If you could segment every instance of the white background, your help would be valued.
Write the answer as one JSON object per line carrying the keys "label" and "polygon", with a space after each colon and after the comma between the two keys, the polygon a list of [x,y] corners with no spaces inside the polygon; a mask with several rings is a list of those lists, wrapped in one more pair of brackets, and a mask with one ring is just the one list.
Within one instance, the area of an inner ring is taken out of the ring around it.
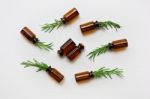
{"label": "white background", "polygon": [[[149,25],[150,21],[150,0],[0,0],[0,61],[0,99],[72,99],[84,99],[82,98],[93,99],[150,99],[150,60],[149,62],[150,56],[150,44],[149,46],[150,38],[150,29]],[[95,70],[104,66],[112,68],[118,67],[124,69],[124,78],[121,79],[113,76],[113,79],[95,79],[82,84],[78,84],[75,82],[74,75],[75,73],[87,70]],[[35,68],[24,68],[19,64],[23,61],[27,60],[31,60],[34,58],[44,62],[51,65],[59,70],[63,73],[65,77],[64,81],[60,85],[56,82],[43,71],[37,73]],[[90,61],[86,56],[92,49],[107,43],[122,38],[127,38],[129,43],[129,47],[125,50],[117,52],[109,52],[98,57],[97,57],[95,62]],[[76,6],[80,13],[80,17],[70,25],[60,27],[58,30],[55,30],[50,34],[42,32],[40,26],[45,23],[54,21],[54,19],[58,19],[62,17],[64,13]],[[100,21],[111,20],[120,24],[123,27],[117,32],[114,30],[98,30],[90,35],[84,36],[80,31],[79,26],[80,24],[91,20],[95,21],[96,20]],[[73,62],[69,62],[67,57],[61,58],[57,55],[57,51],[64,42],[70,38],[72,38],[77,44],[81,42],[85,45],[85,49],[77,60]],[[38,38],[42,41],[54,43],[54,50],[50,52],[43,51],[37,48],[31,44],[20,35],[20,31],[25,25],[32,29],[32,31],[36,33]]]}

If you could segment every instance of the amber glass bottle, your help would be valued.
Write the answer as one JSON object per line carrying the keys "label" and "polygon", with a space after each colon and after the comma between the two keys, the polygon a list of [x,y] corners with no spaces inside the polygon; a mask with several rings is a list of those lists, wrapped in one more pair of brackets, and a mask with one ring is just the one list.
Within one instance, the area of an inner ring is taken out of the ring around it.
{"label": "amber glass bottle", "polygon": [[99,29],[97,28],[101,29],[99,28],[106,30],[104,29],[108,30],[110,27],[112,29],[113,28],[117,30],[118,29],[122,27],[118,24],[114,22],[107,20],[109,21],[102,21],[104,22],[100,21],[102,22],[98,21],[91,21],[80,25],[81,32],[84,34],[88,32],[88,31],[95,30],[96,28]]}
{"label": "amber glass bottle", "polygon": [[57,70],[54,68],[49,67],[47,70],[48,74],[58,82],[60,83],[63,79],[64,78],[63,74],[62,74]]}
{"label": "amber glass bottle", "polygon": [[62,22],[65,24],[69,22],[73,19],[79,15],[79,13],[76,8],[74,8],[72,9],[65,14],[64,15],[62,19],[61,17]]}
{"label": "amber glass bottle", "polygon": [[95,71],[90,71],[92,72],[86,71],[78,73],[75,74],[75,78],[76,82],[78,82],[88,80],[92,78],[103,78],[101,77],[107,78],[111,78],[112,80],[112,76],[115,75],[119,77],[123,77],[123,69],[116,68],[112,69],[111,68],[101,67],[101,68]]}
{"label": "amber glass bottle", "polygon": [[65,56],[63,55],[67,56],[70,61],[74,60],[81,52],[84,48],[84,45],[80,43],[79,44],[77,47],[76,45],[73,40],[72,42],[72,39],[69,39],[68,41],[63,44],[60,48],[60,50],[58,50],[58,54],[61,56]]}
{"label": "amber glass bottle", "polygon": [[45,71],[53,78],[58,82],[61,82],[62,81],[64,77],[63,74],[62,74],[57,70],[55,68],[51,68],[53,67],[47,65],[46,63],[37,61],[36,59],[33,59],[33,61],[27,60],[28,61],[24,61],[20,64],[23,65],[26,67],[37,67],[38,68],[37,72],[41,71]]}
{"label": "amber glass bottle", "polygon": [[24,27],[20,32],[23,36],[33,43],[35,43],[39,40],[36,38],[36,36],[28,27]]}
{"label": "amber glass bottle", "polygon": [[117,49],[121,48],[128,47],[128,43],[127,39],[122,39],[118,40],[112,41],[112,43],[109,43],[110,50],[111,49]]}
{"label": "amber glass bottle", "polygon": [[68,59],[72,61],[73,60],[79,55],[84,48],[84,45],[80,43],[76,48],[75,48],[67,55]]}
{"label": "amber glass bottle", "polygon": [[84,72],[83,72],[75,74],[75,78],[76,82],[84,81],[90,79],[94,77],[92,73],[93,72],[86,71]]}
{"label": "amber glass bottle", "polygon": [[60,48],[60,50],[58,50],[58,54],[61,56],[67,55],[69,53],[76,47],[76,45],[72,39],[70,39],[64,43]]}
{"label": "amber glass bottle", "polygon": [[99,25],[97,21],[93,22],[94,21],[91,21],[80,25],[80,30],[81,28],[82,33],[84,33],[88,31],[96,29],[98,26],[99,28]]}

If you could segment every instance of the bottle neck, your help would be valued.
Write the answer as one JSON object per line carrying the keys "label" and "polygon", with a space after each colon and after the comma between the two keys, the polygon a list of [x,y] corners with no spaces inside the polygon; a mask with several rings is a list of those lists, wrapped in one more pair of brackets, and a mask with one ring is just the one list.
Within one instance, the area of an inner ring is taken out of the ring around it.
{"label": "bottle neck", "polygon": [[61,18],[62,23],[65,24],[66,24],[66,19],[65,18]]}
{"label": "bottle neck", "polygon": [[113,48],[113,44],[112,43],[108,43],[109,49],[112,49]]}
{"label": "bottle neck", "polygon": [[80,43],[79,42],[78,48],[79,50],[83,50],[84,49],[84,45]]}
{"label": "bottle neck", "polygon": [[90,77],[93,78],[94,78],[93,71],[90,72]]}
{"label": "bottle neck", "polygon": [[49,72],[51,72],[52,67],[50,66],[49,66],[46,71]]}
{"label": "bottle neck", "polygon": [[98,21],[95,21],[94,23],[95,27],[99,28],[100,26]]}
{"label": "bottle neck", "polygon": [[39,39],[38,38],[34,38],[32,42],[33,42],[34,45],[35,43],[39,42]]}

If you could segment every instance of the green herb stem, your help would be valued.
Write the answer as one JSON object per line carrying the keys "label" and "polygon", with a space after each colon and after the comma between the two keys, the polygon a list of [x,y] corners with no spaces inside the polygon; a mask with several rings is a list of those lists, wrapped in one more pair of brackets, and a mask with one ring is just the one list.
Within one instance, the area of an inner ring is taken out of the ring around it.
{"label": "green herb stem", "polygon": [[96,56],[100,56],[99,55],[104,53],[108,51],[109,49],[109,45],[107,43],[106,45],[102,45],[102,46],[97,48],[90,52],[87,56],[88,56],[91,61],[91,58],[94,62]]}
{"label": "green herb stem", "polygon": [[102,22],[98,22],[99,26],[100,27],[104,29],[107,29],[108,31],[109,27],[112,28],[116,29],[116,32],[118,28],[120,28],[122,27],[118,24],[111,21],[106,21]]}
{"label": "green herb stem", "polygon": [[98,70],[93,72],[92,73],[95,78],[100,78],[104,77],[107,78],[111,78],[112,80],[112,75],[115,75],[119,77],[123,77],[123,73],[122,75],[123,71],[123,70],[118,68],[112,69],[103,67]]}
{"label": "green herb stem", "polygon": [[53,47],[53,43],[46,44],[48,43],[38,41],[38,42],[35,43],[35,46],[39,47],[38,48],[46,50],[46,51],[53,50],[52,45]]}
{"label": "green herb stem", "polygon": [[55,22],[53,23],[48,23],[44,24],[41,28],[42,28],[42,31],[46,32],[50,32],[49,33],[55,29],[56,28],[57,29],[64,24],[63,23],[61,20],[59,20],[55,19]]}
{"label": "green herb stem", "polygon": [[35,67],[39,68],[37,71],[37,72],[42,70],[46,71],[49,67],[48,65],[42,62],[38,62],[37,60],[33,59],[33,61],[28,60],[21,63],[21,65],[25,65],[25,67]]}

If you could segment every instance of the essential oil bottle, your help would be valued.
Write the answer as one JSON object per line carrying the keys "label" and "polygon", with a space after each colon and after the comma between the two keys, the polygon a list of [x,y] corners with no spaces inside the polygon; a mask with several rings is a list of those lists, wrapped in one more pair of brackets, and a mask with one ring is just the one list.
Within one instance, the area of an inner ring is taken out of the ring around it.
{"label": "essential oil bottle", "polygon": [[75,78],[76,82],[78,82],[88,80],[94,77],[92,73],[93,72],[85,71],[83,72],[77,73],[75,74]]}
{"label": "essential oil bottle", "polygon": [[101,67],[101,68],[95,71],[89,71],[91,72],[87,71],[81,72],[75,74],[75,79],[77,83],[78,81],[78,83],[82,81],[88,80],[94,78],[103,78],[101,77],[107,78],[111,78],[112,80],[112,76],[124,77],[123,76],[123,69],[116,68],[110,69],[112,68]]}
{"label": "essential oil bottle", "polygon": [[80,43],[76,48],[75,48],[67,55],[68,59],[72,61],[73,60],[79,55],[84,48],[84,45]]}
{"label": "essential oil bottle", "polygon": [[38,42],[38,38],[37,40],[35,33],[32,32],[28,27],[24,27],[20,32],[23,36],[33,43],[34,43]]}
{"label": "essential oil bottle", "polygon": [[26,67],[34,67],[38,68],[37,72],[41,71],[45,71],[46,72],[55,80],[59,83],[64,79],[64,78],[63,74],[58,71],[57,69],[53,68],[47,64],[43,62],[40,62],[34,59],[33,60],[33,61],[28,60],[21,63],[21,65],[24,65]]}
{"label": "essential oil bottle", "polygon": [[67,40],[60,48],[60,50],[58,50],[58,54],[61,56],[67,55],[69,53],[73,50],[76,46],[75,42],[71,39]]}
{"label": "essential oil bottle", "polygon": [[88,31],[94,30],[95,29],[99,27],[99,25],[97,21],[93,22],[95,21],[91,21],[80,25],[81,32],[84,33]]}
{"label": "essential oil bottle", "polygon": [[117,49],[121,48],[128,47],[128,43],[127,39],[122,39],[118,40],[112,41],[112,43],[109,43],[109,48],[112,49]]}
{"label": "essential oil bottle", "polygon": [[57,69],[49,67],[47,70],[48,74],[58,82],[60,83],[63,79],[64,78],[63,74],[60,73]]}
{"label": "essential oil bottle", "polygon": [[76,8],[73,8],[65,14],[64,15],[62,19],[61,17],[62,22],[65,24],[69,22],[73,19],[79,15],[79,13]]}
{"label": "essential oil bottle", "polygon": [[110,20],[106,21],[102,21],[104,22],[100,21],[91,21],[81,24],[80,27],[82,33],[85,34],[89,31],[93,30],[98,29],[108,30],[109,28],[113,28],[117,30],[118,29],[122,27],[118,24],[112,21],[108,21]]}

